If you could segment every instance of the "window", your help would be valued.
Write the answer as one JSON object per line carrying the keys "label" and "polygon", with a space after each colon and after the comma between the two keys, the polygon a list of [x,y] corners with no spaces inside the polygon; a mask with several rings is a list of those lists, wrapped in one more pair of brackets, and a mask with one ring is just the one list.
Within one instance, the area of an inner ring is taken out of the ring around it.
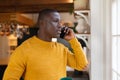
{"label": "window", "polygon": [[120,48],[119,50],[120,46],[120,0],[113,0],[112,5],[112,80],[120,80],[120,61],[119,63],[120,59]]}

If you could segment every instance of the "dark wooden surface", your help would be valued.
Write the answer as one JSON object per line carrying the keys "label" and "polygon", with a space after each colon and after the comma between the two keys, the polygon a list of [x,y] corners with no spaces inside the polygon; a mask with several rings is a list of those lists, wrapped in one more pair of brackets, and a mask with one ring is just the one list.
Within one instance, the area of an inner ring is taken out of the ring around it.
{"label": "dark wooden surface", "polygon": [[89,77],[89,76],[88,72],[84,71],[67,71],[67,77],[71,77],[72,79],[73,80],[90,80]]}
{"label": "dark wooden surface", "polygon": [[24,13],[22,12],[29,13],[36,13],[40,11],[41,9],[48,8],[56,9],[61,12],[71,12],[69,11],[73,10],[74,4],[73,6],[73,1],[71,0],[72,1],[68,0],[70,1],[66,0],[0,0],[0,13],[4,13],[8,12],[7,13],[16,12],[20,12]]}

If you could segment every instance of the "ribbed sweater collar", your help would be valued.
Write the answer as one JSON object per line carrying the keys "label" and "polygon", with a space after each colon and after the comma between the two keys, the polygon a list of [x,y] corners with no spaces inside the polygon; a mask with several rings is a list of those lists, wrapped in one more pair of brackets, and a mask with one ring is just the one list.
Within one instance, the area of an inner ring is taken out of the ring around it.
{"label": "ribbed sweater collar", "polygon": [[51,42],[45,41],[40,39],[35,36],[34,35],[32,39],[34,39],[32,41],[39,45],[39,44],[43,46],[51,46],[55,45],[55,42]]}

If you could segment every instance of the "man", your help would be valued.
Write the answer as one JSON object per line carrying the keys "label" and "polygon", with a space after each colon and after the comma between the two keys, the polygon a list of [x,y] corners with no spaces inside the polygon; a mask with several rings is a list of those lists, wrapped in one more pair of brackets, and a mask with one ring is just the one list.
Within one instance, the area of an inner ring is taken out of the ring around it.
{"label": "man", "polygon": [[56,10],[50,9],[46,9],[39,12],[38,25],[39,29],[37,35],[38,36],[34,36],[27,40],[15,50],[11,56],[8,66],[5,72],[3,80],[19,80],[20,77],[23,76],[24,80],[59,80],[64,77],[66,77],[66,67],[67,65],[78,70],[80,70],[84,69],[87,65],[88,63],[85,55],[83,51],[81,46],[75,37],[73,30],[68,28],[69,29],[65,29],[66,34],[64,38],[66,40],[70,43],[74,53],[70,52],[65,46],[61,44],[56,42],[52,42],[52,38],[56,38],[60,37],[61,31],[62,26],[60,22],[60,15]]}

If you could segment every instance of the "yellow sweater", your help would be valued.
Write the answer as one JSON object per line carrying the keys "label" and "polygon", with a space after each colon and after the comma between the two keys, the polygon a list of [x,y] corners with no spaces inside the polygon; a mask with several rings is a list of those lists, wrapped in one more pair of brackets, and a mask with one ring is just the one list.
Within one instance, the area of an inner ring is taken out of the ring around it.
{"label": "yellow sweater", "polygon": [[4,75],[3,80],[19,80],[22,75],[24,78],[24,80],[61,80],[59,79],[66,76],[66,67],[67,65],[78,70],[82,70],[87,64],[88,63],[85,55],[82,49],[82,48],[76,38],[73,39],[69,41],[73,49],[74,53],[72,53],[63,45],[59,43],[55,42],[49,42],[43,41],[34,36],[26,41],[20,46],[15,50],[11,56],[9,63]]}

